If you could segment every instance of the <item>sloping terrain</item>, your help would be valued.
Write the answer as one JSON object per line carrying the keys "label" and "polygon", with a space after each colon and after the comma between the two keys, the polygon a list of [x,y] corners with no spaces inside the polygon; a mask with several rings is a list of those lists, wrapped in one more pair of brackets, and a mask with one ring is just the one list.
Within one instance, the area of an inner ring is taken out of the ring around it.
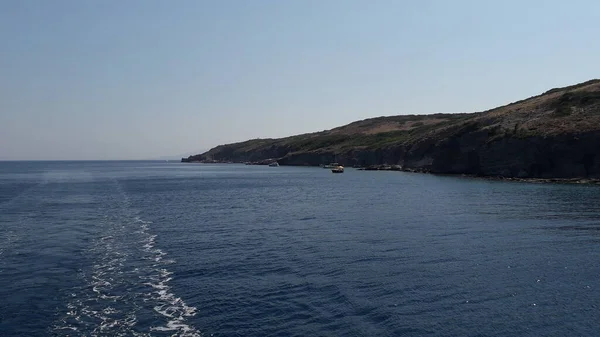
{"label": "sloping terrain", "polygon": [[283,165],[317,165],[336,161],[346,165],[368,166],[385,164],[400,165],[403,169],[439,173],[458,173],[491,176],[547,178],[600,177],[600,80],[593,80],[564,88],[552,89],[540,95],[483,112],[463,114],[406,115],[366,119],[327,131],[276,139],[257,139],[244,142],[218,146],[205,153],[181,159],[185,162],[199,161],[204,162],[254,162],[277,160]]}

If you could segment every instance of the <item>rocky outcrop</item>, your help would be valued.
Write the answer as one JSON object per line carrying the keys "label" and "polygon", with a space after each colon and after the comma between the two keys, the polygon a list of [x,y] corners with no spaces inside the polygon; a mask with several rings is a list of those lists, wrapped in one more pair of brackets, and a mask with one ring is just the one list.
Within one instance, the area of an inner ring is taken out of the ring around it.
{"label": "rocky outcrop", "polygon": [[376,168],[400,167],[404,170],[448,174],[464,174],[495,177],[534,178],[600,178],[600,81],[594,80],[577,85],[549,90],[544,94],[481,113],[467,114],[446,114],[384,117],[356,122],[343,127],[323,132],[278,139],[257,140],[219,146],[203,154],[186,158],[181,161],[232,161],[237,162],[256,161],[274,158],[282,165],[300,165],[315,166],[332,162],[338,162],[346,166],[356,166]]}

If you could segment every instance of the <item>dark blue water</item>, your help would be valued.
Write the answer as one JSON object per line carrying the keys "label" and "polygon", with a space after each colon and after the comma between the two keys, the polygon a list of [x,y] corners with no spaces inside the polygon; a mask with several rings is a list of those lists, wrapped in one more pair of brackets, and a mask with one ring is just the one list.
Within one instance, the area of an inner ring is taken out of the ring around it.
{"label": "dark blue water", "polygon": [[9,162],[0,164],[0,336],[458,336],[596,336],[600,334],[600,187],[511,183],[393,172],[362,172],[349,169],[339,176],[318,168],[227,166],[140,162]]}

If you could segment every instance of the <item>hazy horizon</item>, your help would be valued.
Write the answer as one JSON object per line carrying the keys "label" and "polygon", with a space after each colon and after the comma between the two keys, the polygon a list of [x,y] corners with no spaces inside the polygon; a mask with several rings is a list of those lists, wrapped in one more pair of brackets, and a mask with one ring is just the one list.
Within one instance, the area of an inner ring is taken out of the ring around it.
{"label": "hazy horizon", "polygon": [[375,2],[343,0],[317,1],[205,1],[185,0],[170,2],[156,0],[106,1],[0,1],[0,38],[3,42],[0,65],[0,160],[87,160],[150,159],[186,157],[221,144],[256,138],[274,138],[325,130],[367,118],[392,115],[482,111],[542,93],[548,89],[575,84],[600,77],[600,46],[594,44],[599,3],[594,1],[507,1],[495,3],[470,0],[409,2],[389,0]]}

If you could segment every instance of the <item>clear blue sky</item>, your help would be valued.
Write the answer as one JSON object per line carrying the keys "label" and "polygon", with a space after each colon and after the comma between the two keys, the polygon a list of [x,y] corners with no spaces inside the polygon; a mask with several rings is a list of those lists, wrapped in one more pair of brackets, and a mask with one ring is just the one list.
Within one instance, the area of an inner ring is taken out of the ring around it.
{"label": "clear blue sky", "polygon": [[365,118],[384,115],[480,111],[543,92],[548,89],[600,77],[599,1],[509,1],[293,0],[210,0],[128,0],[124,1],[0,0],[0,159],[139,159],[192,154],[222,143],[258,138],[277,137],[327,129]]}

